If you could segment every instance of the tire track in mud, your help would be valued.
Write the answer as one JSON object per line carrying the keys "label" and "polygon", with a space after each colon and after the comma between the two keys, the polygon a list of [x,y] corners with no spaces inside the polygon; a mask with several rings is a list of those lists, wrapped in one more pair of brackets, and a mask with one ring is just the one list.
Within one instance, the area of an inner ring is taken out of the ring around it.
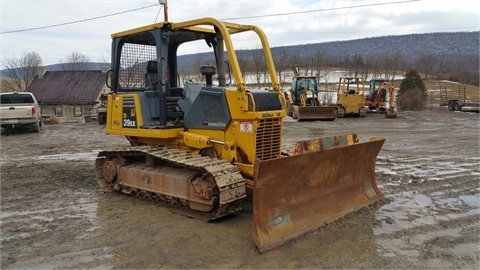
{"label": "tire track in mud", "polygon": [[[43,162],[73,160],[86,160],[90,161],[95,160],[98,153],[106,147],[116,147],[129,144],[122,136],[109,136],[105,134],[104,127],[94,123],[69,123],[67,131],[62,124],[56,125],[43,125],[39,133],[24,132],[8,136],[2,136],[0,147],[0,166],[11,163],[23,162],[27,160],[34,162]],[[20,149],[29,148],[28,152],[21,151],[9,152],[5,151],[7,144],[9,149]],[[41,145],[37,142],[46,142]]]}
{"label": "tire track in mud", "polygon": [[301,122],[297,126],[299,137],[310,138],[321,135],[336,135],[343,131],[357,133],[361,139],[376,136],[387,138],[385,144],[377,159],[376,171],[379,188],[387,198],[386,203],[375,211],[375,224],[374,228],[375,240],[378,246],[377,253],[386,260],[384,267],[429,268],[447,268],[451,267],[480,268],[479,236],[480,210],[480,176],[478,138],[479,123],[477,114],[446,114],[434,112],[420,113],[406,112],[400,114],[398,119],[390,121],[373,116],[374,122],[363,119],[338,119],[327,125],[321,122]]}
{"label": "tire track in mud", "polygon": [[[394,268],[461,268],[480,269],[479,164],[479,115],[458,113],[425,111],[421,112],[401,112],[397,119],[386,120],[381,116],[368,115],[363,119],[337,119],[331,122],[296,122],[287,118],[284,124],[283,144],[292,145],[295,141],[324,136],[358,133],[361,141],[376,136],[387,139],[378,158],[376,172],[378,187],[386,195],[386,200],[359,211],[297,239],[270,253],[259,255],[250,239],[251,227],[250,215],[244,213],[214,224],[207,224],[172,214],[167,210],[145,201],[118,194],[101,194],[95,181],[93,162],[80,154],[129,145],[125,138],[105,135],[102,127],[95,123],[47,125],[38,133],[18,134],[1,138],[1,233],[1,268],[212,268],[367,268],[371,269]],[[66,160],[65,155],[79,155],[75,160]]]}
{"label": "tire track in mud", "polygon": [[[71,161],[47,163],[32,161],[22,163],[13,162],[2,166],[2,174],[9,176],[7,181],[2,181],[1,189],[2,193],[1,201],[2,209],[0,216],[2,231],[0,235],[0,243],[2,247],[2,268],[6,265],[17,265],[13,268],[27,268],[31,267],[46,268],[60,267],[62,260],[52,262],[51,254],[67,254],[76,252],[76,256],[82,255],[76,250],[79,246],[69,243],[82,242],[81,238],[88,234],[96,234],[97,223],[95,217],[97,210],[96,198],[99,196],[99,192],[91,192],[96,189],[91,161]],[[68,262],[75,258],[73,255],[67,258],[63,267],[71,266]],[[22,243],[22,247],[17,249],[18,243]],[[88,253],[80,259],[87,259]]]}
{"label": "tire track in mud", "polygon": [[413,264],[409,267],[418,268],[438,268],[442,269],[462,266],[469,268],[474,268],[478,263],[480,252],[478,248],[478,241],[472,241],[471,237],[465,237],[465,235],[479,235],[479,214],[477,210],[476,213],[469,216],[462,217],[458,216],[454,217],[450,216],[448,220],[442,220],[438,221],[434,224],[419,224],[414,227],[404,227],[403,229],[387,234],[378,232],[378,229],[374,229],[376,236],[375,241],[379,247],[377,251],[380,256],[389,257],[395,257],[401,261],[407,261]]}
{"label": "tire track in mud", "polygon": [[[424,157],[420,158],[384,156],[377,157],[376,172],[383,178],[390,178],[401,181],[398,184],[405,182],[410,183],[420,183],[428,181],[446,181],[451,182],[452,178],[466,179],[474,178],[479,179],[480,175],[480,170],[479,165],[480,157],[463,158],[455,160],[448,156]],[[391,183],[386,182],[385,185],[394,185],[393,181],[388,181]]]}
{"label": "tire track in mud", "polygon": [[377,220],[381,220],[374,229],[377,236],[376,241],[380,248],[378,252],[383,256],[409,261],[413,264],[409,267],[430,267],[434,268],[467,267],[478,265],[480,254],[478,236],[475,242],[465,235],[479,235],[480,219],[479,156],[453,158],[447,155],[436,156],[420,157],[402,156],[398,157],[382,156],[378,158],[377,167],[377,182],[390,201],[379,209],[377,213]]}

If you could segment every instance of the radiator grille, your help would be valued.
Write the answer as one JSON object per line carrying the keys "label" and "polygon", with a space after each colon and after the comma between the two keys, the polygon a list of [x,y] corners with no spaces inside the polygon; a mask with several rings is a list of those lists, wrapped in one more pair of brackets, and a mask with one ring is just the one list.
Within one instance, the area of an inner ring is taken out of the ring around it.
{"label": "radiator grille", "polygon": [[268,160],[272,159],[279,158],[281,154],[281,140],[282,122],[281,118],[275,118],[273,119],[264,119],[259,121],[259,125],[257,129],[256,140],[256,157],[261,160]]}
{"label": "radiator grille", "polygon": [[134,108],[135,106],[135,100],[133,96],[124,96],[123,99],[123,107]]}

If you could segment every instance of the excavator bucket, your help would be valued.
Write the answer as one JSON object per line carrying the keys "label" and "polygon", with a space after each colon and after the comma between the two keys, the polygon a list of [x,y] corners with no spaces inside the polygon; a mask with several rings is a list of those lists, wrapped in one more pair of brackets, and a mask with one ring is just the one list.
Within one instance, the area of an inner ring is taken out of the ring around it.
{"label": "excavator bucket", "polygon": [[319,228],[350,213],[358,210],[380,200],[384,197],[377,187],[375,179],[375,164],[376,158],[384,142],[383,138],[372,138],[369,142],[358,143],[356,135],[352,134],[298,142],[294,154],[290,156],[266,161],[256,161],[255,168],[253,199],[253,239],[261,253],[271,250],[298,236]]}
{"label": "excavator bucket", "polygon": [[335,106],[332,106],[326,105],[324,106],[295,106],[294,109],[294,116],[295,114],[297,120],[299,121],[306,120],[319,120],[332,121],[336,119],[337,117],[337,111]]}
{"label": "excavator bucket", "polygon": [[397,117],[397,113],[396,112],[393,108],[390,108],[386,110],[385,114],[385,118],[395,118]]}

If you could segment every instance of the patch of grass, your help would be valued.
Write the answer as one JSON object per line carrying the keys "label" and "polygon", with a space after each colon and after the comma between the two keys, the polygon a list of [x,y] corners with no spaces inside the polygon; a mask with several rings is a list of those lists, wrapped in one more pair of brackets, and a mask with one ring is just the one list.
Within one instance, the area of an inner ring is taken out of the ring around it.
{"label": "patch of grass", "polygon": [[42,123],[48,125],[54,125],[59,124],[59,119],[54,116],[42,116]]}

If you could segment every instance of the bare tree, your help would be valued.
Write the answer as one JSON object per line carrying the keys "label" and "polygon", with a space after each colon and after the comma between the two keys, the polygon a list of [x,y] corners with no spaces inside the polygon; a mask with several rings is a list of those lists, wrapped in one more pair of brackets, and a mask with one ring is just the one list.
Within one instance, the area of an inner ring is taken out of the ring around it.
{"label": "bare tree", "polygon": [[251,59],[249,50],[239,50],[236,52],[238,64],[242,72],[243,80],[246,81],[247,79],[246,73],[247,73],[249,62],[250,64]]}
{"label": "bare tree", "polygon": [[428,74],[432,74],[430,73],[433,68],[435,60],[434,58],[435,58],[433,54],[428,53],[420,56],[417,60],[415,64],[416,64],[417,70],[418,70],[424,73],[424,78],[426,79],[428,78]]}
{"label": "bare tree", "polygon": [[379,55],[380,58],[380,61],[379,61],[381,69],[383,73],[382,77],[387,80],[390,80],[392,76],[392,75],[395,71],[394,63],[395,63],[393,54],[389,52],[385,52]]}
{"label": "bare tree", "polygon": [[407,58],[404,54],[400,52],[397,52],[392,55],[392,71],[391,78],[390,78],[392,81],[395,80],[396,72],[398,71],[402,71],[405,69],[406,61],[405,59]]}
{"label": "bare tree", "polygon": [[285,76],[284,72],[288,70],[291,70],[292,64],[289,60],[290,59],[289,54],[286,47],[282,46],[284,47],[279,47],[275,58],[275,65],[277,68],[278,78],[281,85],[285,82]]}
{"label": "bare tree", "polygon": [[252,59],[255,71],[256,77],[256,82],[259,86],[261,82],[262,73],[265,74],[266,66],[262,48],[261,50],[259,47],[258,49],[256,49],[252,50]]}
{"label": "bare tree", "polygon": [[363,59],[363,63],[360,67],[359,65],[358,73],[359,71],[358,76],[363,78],[365,81],[369,78],[370,72],[370,63],[368,57],[369,56],[363,56],[364,60]]}
{"label": "bare tree", "polygon": [[312,63],[312,70],[311,75],[314,75],[313,71],[315,72],[315,76],[316,76],[319,82],[320,82],[321,79],[327,78],[330,72],[329,66],[331,66],[332,62],[331,58],[320,50],[321,49],[317,49],[311,59]]}
{"label": "bare tree", "polygon": [[[291,52],[291,60],[292,58],[291,66],[292,68],[295,64],[296,65],[302,68],[305,68],[306,64],[301,61],[302,60],[299,52],[295,49]],[[308,73],[308,68],[307,71]]]}
{"label": "bare tree", "polygon": [[[190,64],[188,68],[188,72],[185,74],[189,74],[188,76],[188,80],[194,80],[192,81],[202,82],[203,80],[203,76],[201,73],[201,66],[209,64],[207,56],[204,54],[195,54],[194,56],[193,63]],[[193,73],[193,77],[189,77],[192,75]]]}
{"label": "bare tree", "polygon": [[360,73],[360,71],[365,64],[362,56],[357,54],[354,55],[350,56],[349,55],[346,59],[347,67],[350,68],[353,73],[354,77],[358,77]]}
{"label": "bare tree", "polygon": [[2,80],[2,89],[9,91],[22,91],[28,88],[31,83],[39,73],[42,67],[42,60],[37,52],[29,52],[25,53],[19,58],[14,57],[6,59],[3,64],[4,68],[6,69],[5,76],[7,79]]}
{"label": "bare tree", "polygon": [[461,82],[466,84],[470,84],[478,86],[480,78],[479,75],[479,58],[470,59],[472,58],[459,57],[456,59],[441,59],[437,61],[439,67],[437,74],[441,77],[453,81]]}
{"label": "bare tree", "polygon": [[362,72],[365,80],[371,75],[372,78],[383,78],[387,80],[395,80],[396,73],[400,70],[404,70],[406,63],[406,57],[403,53],[399,52],[391,53],[386,52],[380,53],[372,54],[365,56],[365,64],[362,68]]}
{"label": "bare tree", "polygon": [[62,65],[62,70],[66,71],[87,70],[88,68],[89,57],[84,54],[75,51],[71,53],[64,59],[66,60],[61,61]]}
{"label": "bare tree", "polygon": [[368,73],[366,70],[364,73],[366,77],[364,78],[367,78],[370,74],[372,78],[377,78],[381,77],[380,72],[380,56],[379,58],[378,54],[370,54],[365,57],[366,61],[365,62],[366,69],[368,69]]}

